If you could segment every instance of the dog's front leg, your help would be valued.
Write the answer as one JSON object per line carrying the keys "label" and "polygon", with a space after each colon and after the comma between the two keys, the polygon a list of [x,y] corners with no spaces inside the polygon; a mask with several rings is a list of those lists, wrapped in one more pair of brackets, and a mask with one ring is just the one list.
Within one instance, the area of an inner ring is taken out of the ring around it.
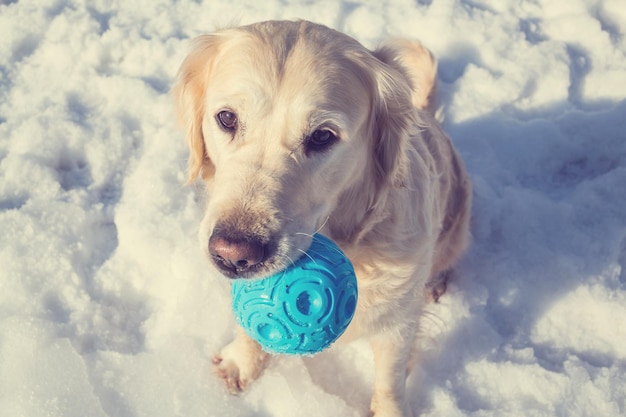
{"label": "dog's front leg", "polygon": [[375,365],[375,372],[374,391],[371,405],[371,409],[374,417],[412,417],[413,414],[405,398],[405,394],[407,370],[407,364],[410,354],[413,337],[411,332],[398,331],[397,333],[385,332],[373,337],[370,342],[373,350]]}
{"label": "dog's front leg", "polygon": [[229,392],[233,394],[236,394],[242,391],[252,382],[257,379],[265,368],[270,355],[263,351],[260,345],[248,336],[242,328],[238,327],[236,339],[222,349],[219,354],[214,356],[213,361],[215,368],[215,372],[224,382]]}

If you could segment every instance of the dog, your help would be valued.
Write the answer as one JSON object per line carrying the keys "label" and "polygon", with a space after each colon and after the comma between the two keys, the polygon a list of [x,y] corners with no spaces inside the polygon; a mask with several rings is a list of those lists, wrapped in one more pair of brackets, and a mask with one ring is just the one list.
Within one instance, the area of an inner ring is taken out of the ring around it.
{"label": "dog", "polygon": [[[413,361],[414,343],[423,306],[444,293],[448,273],[468,246],[471,186],[464,164],[435,117],[436,63],[431,53],[417,41],[390,39],[372,52],[350,37],[327,27],[307,21],[269,21],[219,31],[196,39],[190,52],[182,64],[173,91],[177,116],[189,144],[188,182],[202,178],[208,198],[199,233],[201,245],[213,267],[230,280],[265,277],[289,266],[308,249],[314,233],[320,232],[336,242],[353,263],[357,276],[359,296],[355,317],[340,341],[366,337],[372,346],[375,364],[375,379],[371,409],[376,417],[407,416],[413,415],[405,396],[405,381]],[[268,354],[240,328],[234,340],[212,359],[217,374],[233,394],[242,390],[259,377],[267,363]]]}

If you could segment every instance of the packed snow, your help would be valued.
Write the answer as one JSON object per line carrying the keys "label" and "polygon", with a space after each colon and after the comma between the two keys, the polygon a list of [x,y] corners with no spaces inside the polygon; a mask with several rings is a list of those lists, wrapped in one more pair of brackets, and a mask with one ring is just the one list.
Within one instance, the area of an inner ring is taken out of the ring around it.
{"label": "packed snow", "polygon": [[626,416],[626,9],[623,0],[393,0],[294,1],[212,0],[75,0],[4,0],[0,2],[0,416],[231,417],[368,416],[372,378],[372,352],[364,341],[336,347],[310,358],[286,357],[273,360],[262,378],[241,396],[230,396],[212,373],[211,355],[232,338],[234,322],[228,299],[228,283],[210,270],[195,237],[204,204],[200,186],[184,186],[187,149],[175,123],[169,90],[193,37],[225,26],[269,19],[310,19],[350,34],[370,48],[389,36],[419,38],[439,57],[439,93],[444,126],[463,156],[474,184],[472,243],[441,303],[431,305],[423,322],[421,362],[409,379],[409,396],[417,416]]}

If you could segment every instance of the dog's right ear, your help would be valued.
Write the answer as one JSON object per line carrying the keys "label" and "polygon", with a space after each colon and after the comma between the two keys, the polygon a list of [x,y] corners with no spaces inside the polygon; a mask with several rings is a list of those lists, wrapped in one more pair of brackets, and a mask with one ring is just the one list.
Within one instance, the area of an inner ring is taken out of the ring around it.
{"label": "dog's right ear", "polygon": [[192,50],[183,62],[179,71],[176,83],[172,90],[175,102],[175,110],[179,124],[183,127],[190,152],[188,163],[187,183],[193,183],[200,174],[204,180],[213,176],[215,169],[206,151],[202,128],[202,124],[205,108],[205,97],[207,84],[213,61],[219,46],[219,37],[214,35],[205,35],[195,39]]}

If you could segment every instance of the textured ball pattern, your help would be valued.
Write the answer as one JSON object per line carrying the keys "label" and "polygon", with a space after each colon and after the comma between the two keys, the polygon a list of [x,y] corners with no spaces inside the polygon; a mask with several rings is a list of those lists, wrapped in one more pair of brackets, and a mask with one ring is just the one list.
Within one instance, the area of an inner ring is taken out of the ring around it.
{"label": "textured ball pattern", "polygon": [[330,346],[345,330],[352,319],[356,308],[357,298],[357,285],[354,270],[350,261],[332,241],[321,235],[315,234],[310,249],[291,267],[275,275],[260,280],[235,280],[232,285],[233,309],[238,322],[250,336],[259,342],[263,349],[271,353],[304,355],[316,353]]}

